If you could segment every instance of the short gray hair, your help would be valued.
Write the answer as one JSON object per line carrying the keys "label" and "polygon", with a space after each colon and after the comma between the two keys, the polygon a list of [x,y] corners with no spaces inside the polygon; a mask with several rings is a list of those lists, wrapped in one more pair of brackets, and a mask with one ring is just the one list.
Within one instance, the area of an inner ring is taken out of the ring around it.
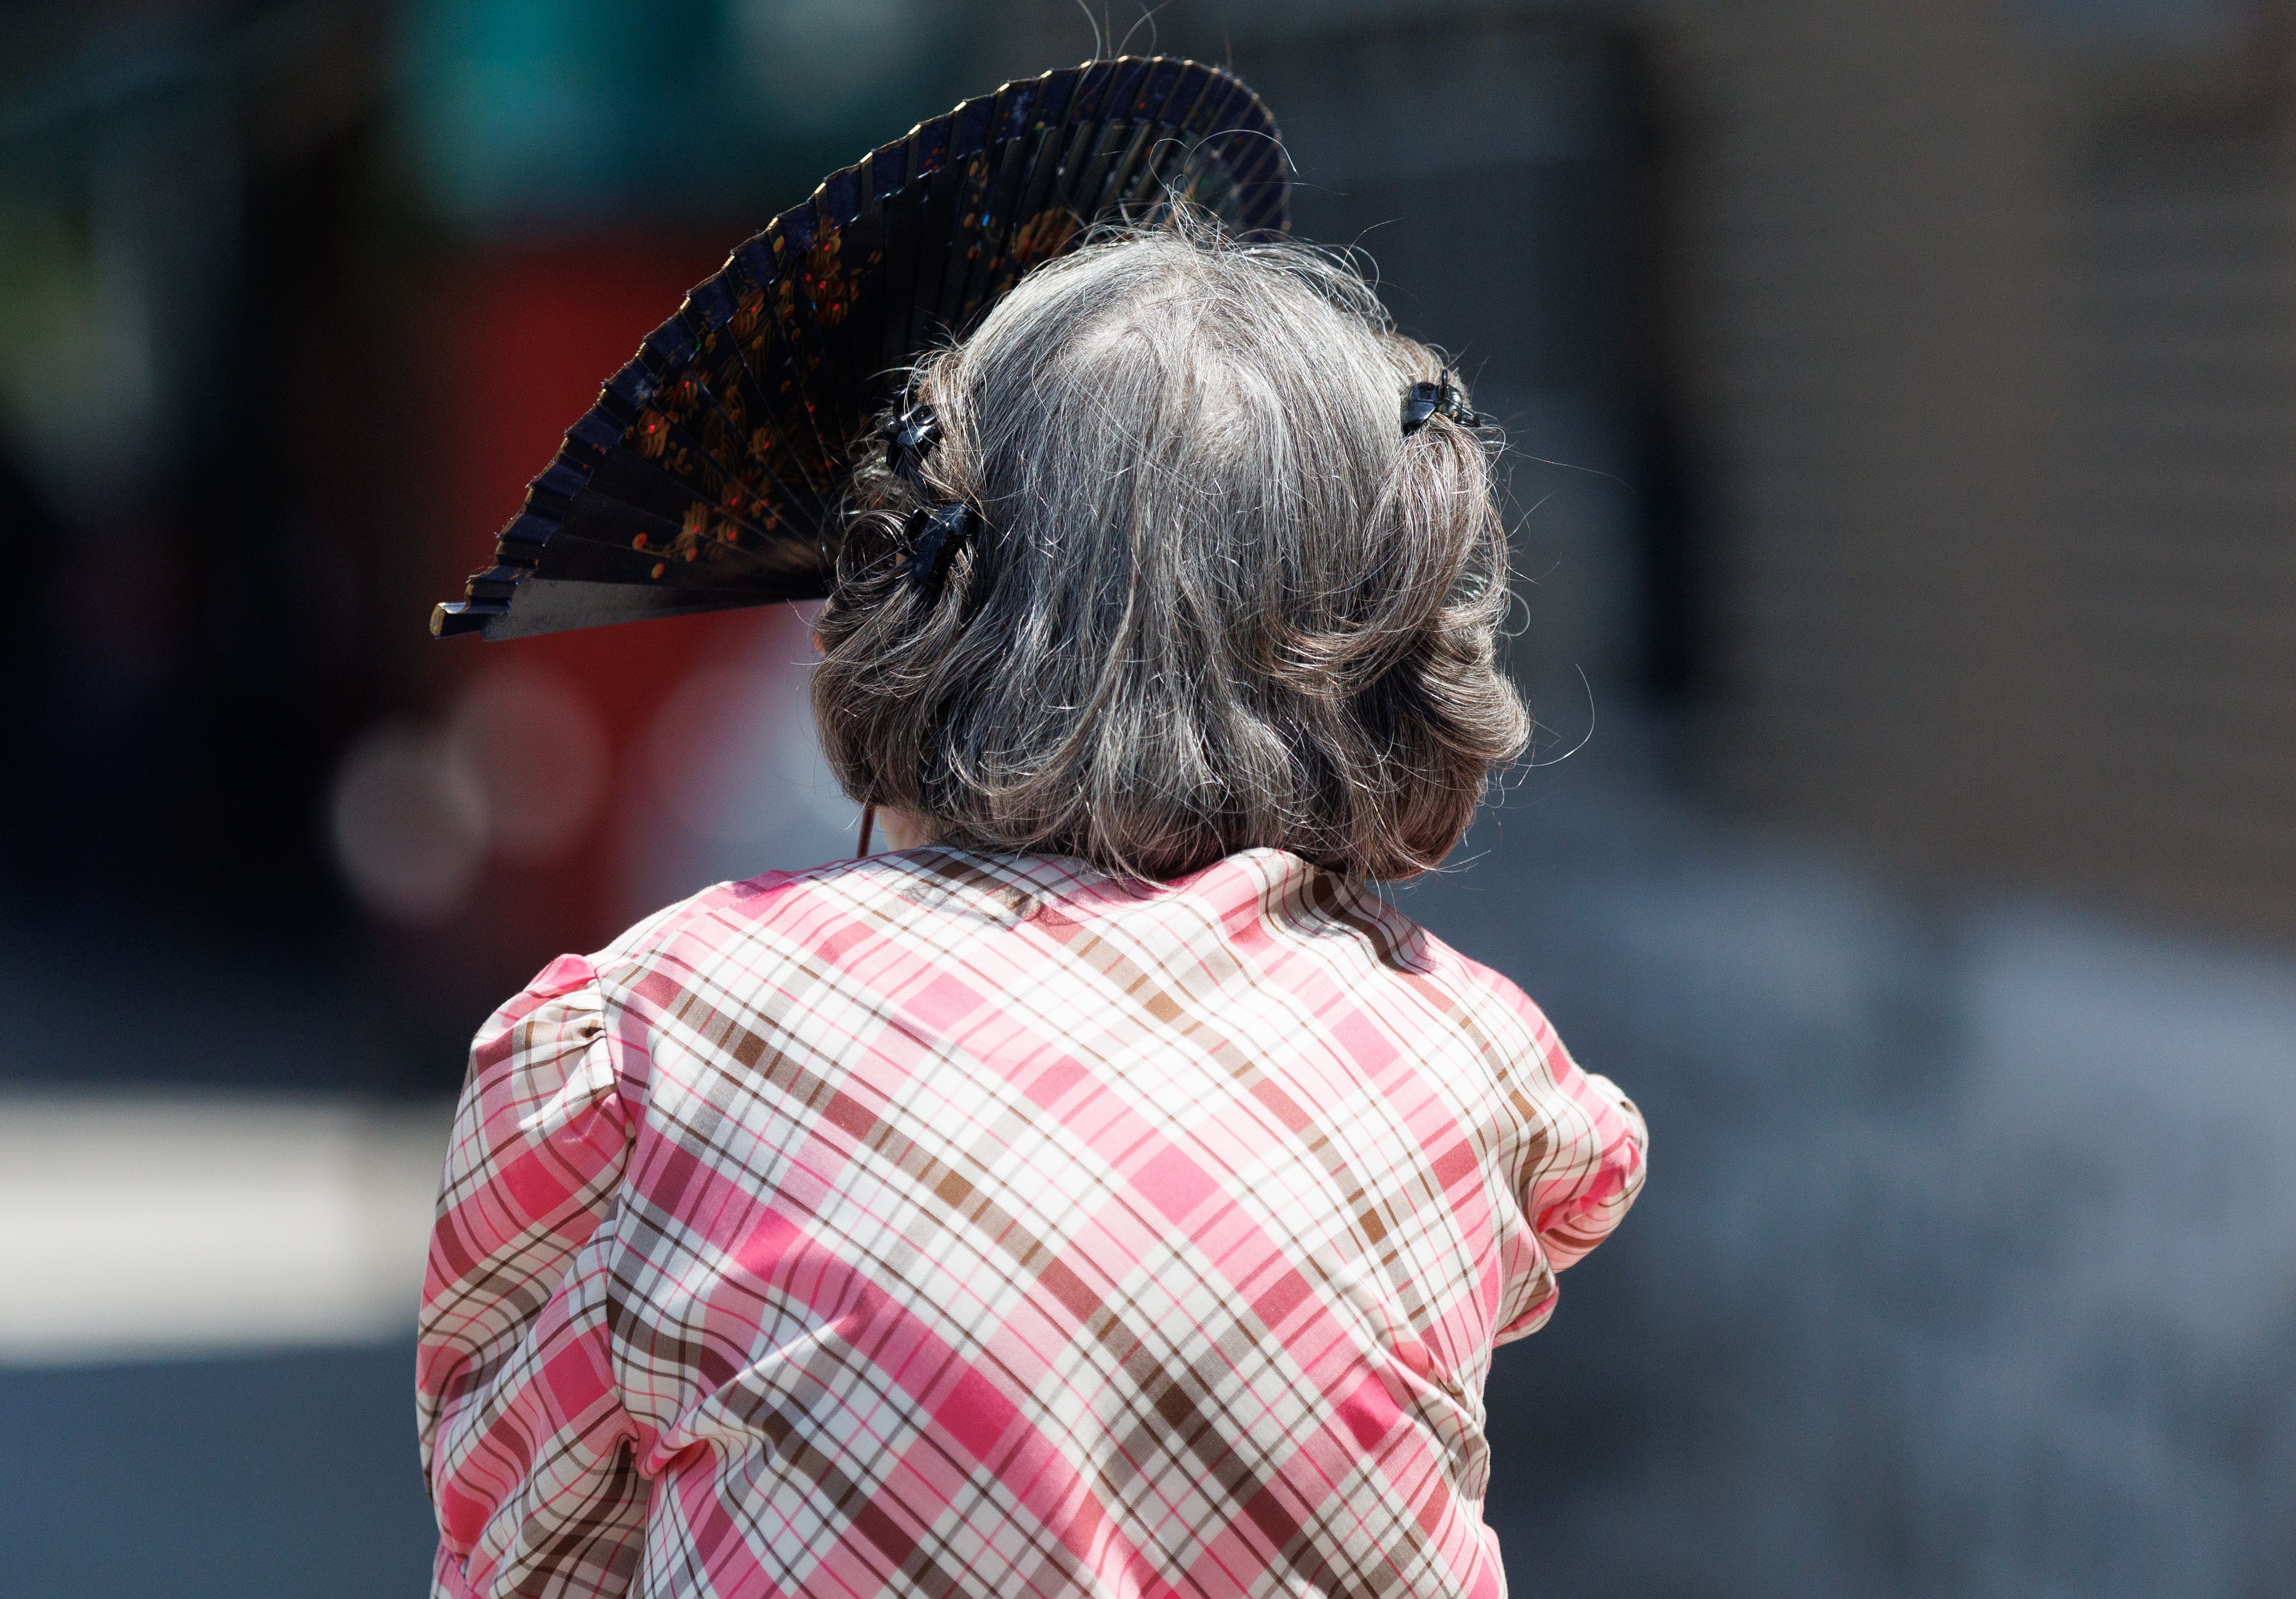
{"label": "short gray hair", "polygon": [[[865,450],[849,509],[837,588],[816,623],[824,652],[812,690],[825,758],[850,797],[928,817],[941,842],[987,851],[1063,853],[1125,876],[1169,879],[1251,846],[1276,846],[1353,876],[1391,880],[1431,869],[1464,832],[1491,769],[1521,753],[1529,727],[1521,700],[1495,661],[1495,637],[1508,606],[1506,544],[1486,445],[1445,416],[1405,436],[1398,414],[1408,385],[1443,377],[1442,357],[1395,332],[1374,292],[1348,261],[1295,244],[1234,243],[1188,224],[1105,237],[1029,275],[966,339],[917,365],[907,399],[931,405],[943,428],[915,486],[890,470],[882,448]],[[910,579],[903,525],[919,507],[961,500],[986,523],[930,585]]]}

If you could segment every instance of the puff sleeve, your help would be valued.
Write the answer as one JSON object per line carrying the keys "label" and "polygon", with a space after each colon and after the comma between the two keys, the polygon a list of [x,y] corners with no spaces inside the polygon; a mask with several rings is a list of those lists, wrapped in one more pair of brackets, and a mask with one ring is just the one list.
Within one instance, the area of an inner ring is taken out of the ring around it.
{"label": "puff sleeve", "polygon": [[629,1128],[595,972],[586,960],[561,956],[479,1032],[453,1133],[428,1260],[420,1320],[417,1382],[422,1465],[441,1529],[432,1593],[446,1599],[489,1599],[493,1595],[619,1595],[626,1592],[640,1551],[649,1484],[636,1466],[635,1429],[615,1390],[607,1343],[603,1262],[627,1157]]}
{"label": "puff sleeve", "polygon": [[1639,1193],[1645,1177],[1648,1135],[1643,1115],[1610,1078],[1581,1070],[1537,1008],[1523,999],[1521,1009],[1533,1028],[1534,1047],[1517,1076],[1513,1098],[1522,1119],[1519,1196],[1523,1218],[1538,1247],[1529,1252],[1529,1269],[1516,1275],[1496,1339],[1505,1342],[1537,1331],[1551,1316],[1558,1294],[1554,1275],[1587,1255],[1618,1226]]}

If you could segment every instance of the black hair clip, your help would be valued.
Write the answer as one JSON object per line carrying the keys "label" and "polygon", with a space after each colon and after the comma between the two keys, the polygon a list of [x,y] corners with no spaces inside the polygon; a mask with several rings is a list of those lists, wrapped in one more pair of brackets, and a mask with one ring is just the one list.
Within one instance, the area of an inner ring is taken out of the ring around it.
{"label": "black hair clip", "polygon": [[1464,429],[1480,430],[1496,427],[1496,418],[1470,409],[1460,389],[1447,376],[1441,381],[1415,382],[1408,389],[1402,402],[1401,431],[1407,436],[1417,431],[1433,416],[1441,414]]}
{"label": "black hair clip", "polygon": [[936,414],[930,405],[920,404],[905,410],[881,429],[887,447],[887,463],[890,469],[914,487],[922,489],[922,459],[940,437],[941,429]]}
{"label": "black hair clip", "polygon": [[909,547],[907,570],[912,584],[920,590],[930,589],[939,579],[947,562],[962,545],[974,537],[982,523],[979,513],[969,503],[961,501],[918,510],[911,514],[904,527]]}

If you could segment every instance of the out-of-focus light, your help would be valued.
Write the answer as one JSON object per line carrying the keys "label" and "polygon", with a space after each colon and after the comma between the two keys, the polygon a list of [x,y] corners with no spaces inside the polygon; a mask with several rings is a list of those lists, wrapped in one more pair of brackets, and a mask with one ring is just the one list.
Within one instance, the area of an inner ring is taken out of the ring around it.
{"label": "out-of-focus light", "polygon": [[476,776],[484,795],[487,840],[496,854],[529,865],[554,859],[576,841],[594,816],[605,783],[609,762],[605,733],[589,701],[565,676],[537,666],[510,663],[485,673],[463,693],[448,720],[447,744],[458,765]]}
{"label": "out-of-focus light", "polygon": [[616,802],[647,818],[647,825],[630,832],[619,866],[632,912],[652,910],[713,882],[750,879],[767,871],[804,869],[852,854],[859,808],[843,794],[823,758],[812,713],[812,609],[799,607],[758,612],[734,652],[693,671],[658,701],[626,774],[617,778]]}
{"label": "out-of-focus light", "polygon": [[80,512],[113,510],[132,500],[147,468],[160,383],[148,292],[136,293],[135,247],[146,242],[125,219],[91,239],[73,226],[61,200],[43,206],[15,193],[0,197],[0,307],[5,307],[6,336],[0,339],[0,427],[51,503]]}
{"label": "out-of-focus light", "polygon": [[732,0],[731,17],[749,76],[783,121],[808,129],[837,128],[854,118],[914,67],[917,55],[938,44],[914,0]]}
{"label": "out-of-focus light", "polygon": [[354,890],[371,910],[390,920],[414,925],[433,924],[452,917],[468,900],[485,856],[488,835],[487,797],[482,783],[446,734],[393,720],[376,725],[352,746],[337,775],[332,810],[332,837],[337,860]]}
{"label": "out-of-focus light", "polygon": [[[778,752],[796,692],[801,692],[802,674],[794,668],[783,676],[755,668],[721,667],[698,671],[685,680],[660,706],[649,733],[651,767],[657,792],[682,830],[701,839],[721,841],[760,840],[776,830],[784,797],[772,780],[755,783],[757,760],[745,758],[761,747]],[[781,763],[768,755],[765,765],[775,768]]]}
{"label": "out-of-focus light", "polygon": [[[851,830],[858,812],[840,790],[822,757],[812,718],[808,667],[770,662],[765,665],[707,668],[688,677],[660,707],[648,735],[653,787],[678,826],[697,839],[725,844],[780,839],[834,854],[838,840]],[[805,861],[775,861],[776,865],[816,864]]]}

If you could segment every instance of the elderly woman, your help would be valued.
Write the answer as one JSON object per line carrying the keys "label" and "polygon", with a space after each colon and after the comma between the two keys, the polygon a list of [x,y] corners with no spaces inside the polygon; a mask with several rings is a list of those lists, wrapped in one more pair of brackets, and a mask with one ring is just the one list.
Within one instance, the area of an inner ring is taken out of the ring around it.
{"label": "elderly woman", "polygon": [[1489,1471],[1481,1395],[1494,1346],[1537,1329],[1555,1306],[1555,1276],[1616,1225],[1643,1179],[1642,1121],[1610,1082],[1581,1071],[1517,988],[1430,938],[1373,890],[1438,865],[1465,830],[1491,771],[1522,748],[1526,715],[1493,660],[1506,568],[1486,446],[1438,356],[1392,332],[1365,283],[1325,257],[1173,229],[1110,238],[1029,274],[964,341],[924,361],[857,482],[814,693],[824,750],[849,794],[878,811],[894,851],[707,890],[589,956],[562,956],[479,1036],[447,1178],[423,1318],[424,1447],[441,1519],[440,1593],[968,1596],[1365,1595],[1496,1599],[1505,1580],[1481,1510]]}

